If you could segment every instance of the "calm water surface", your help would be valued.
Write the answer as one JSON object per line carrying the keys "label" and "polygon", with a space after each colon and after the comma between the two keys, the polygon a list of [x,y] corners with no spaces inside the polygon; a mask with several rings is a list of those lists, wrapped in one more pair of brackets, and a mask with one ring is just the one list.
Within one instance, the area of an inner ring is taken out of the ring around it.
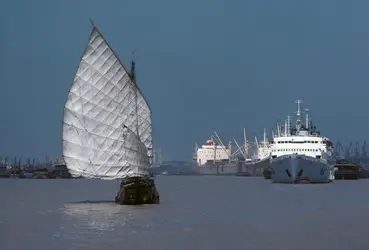
{"label": "calm water surface", "polygon": [[12,180],[0,179],[0,250],[34,249],[39,250],[93,249],[178,250],[208,250],[223,249],[230,250],[245,249],[302,250],[309,249],[352,250],[369,250],[369,198],[367,194],[369,187],[369,180],[343,181],[320,185],[294,185],[272,184],[268,181],[260,178],[234,177],[166,176],[156,177],[156,182],[161,195],[161,205],[131,206],[116,206],[112,201],[120,184],[115,181],[85,180]]}

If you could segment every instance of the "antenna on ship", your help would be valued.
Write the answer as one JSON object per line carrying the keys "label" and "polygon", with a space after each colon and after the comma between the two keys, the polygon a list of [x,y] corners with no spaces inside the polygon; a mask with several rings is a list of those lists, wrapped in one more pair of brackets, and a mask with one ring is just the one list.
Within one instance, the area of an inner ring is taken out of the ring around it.
{"label": "antenna on ship", "polygon": [[308,131],[310,126],[309,125],[309,113],[307,112],[311,111],[309,109],[305,109],[306,115],[305,122],[306,124],[306,128]]}
{"label": "antenna on ship", "polygon": [[296,101],[297,105],[297,111],[295,112],[297,117],[296,122],[296,127],[297,133],[300,131],[301,127],[301,112],[302,114],[301,107],[302,102],[303,104],[302,100],[298,100]]}

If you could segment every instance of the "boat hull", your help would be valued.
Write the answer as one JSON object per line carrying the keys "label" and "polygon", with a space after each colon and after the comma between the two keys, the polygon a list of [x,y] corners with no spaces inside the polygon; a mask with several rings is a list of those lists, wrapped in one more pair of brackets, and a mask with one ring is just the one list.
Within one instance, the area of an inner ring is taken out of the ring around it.
{"label": "boat hull", "polygon": [[365,168],[361,167],[360,166],[358,170],[359,174],[359,178],[362,179],[364,179],[369,178],[369,174],[367,170]]}
{"label": "boat hull", "polygon": [[272,173],[270,168],[268,168],[263,171],[263,175],[264,179],[271,179],[271,177]]}
{"label": "boat hull", "polygon": [[240,163],[234,163],[218,164],[208,163],[206,164],[198,167],[198,173],[201,175],[210,175],[229,176],[233,176],[240,175],[240,173],[247,173],[243,167],[244,166]]}
{"label": "boat hull", "polygon": [[160,204],[160,197],[155,185],[154,180],[150,178],[142,177],[130,177],[122,180],[121,184],[116,197],[115,200],[116,203],[122,205],[132,205],[153,204]]}
{"label": "boat hull", "polygon": [[198,174],[203,175],[208,175],[231,176],[255,176],[262,175],[263,170],[269,167],[269,157],[261,160],[250,163],[245,164],[240,162],[238,163],[228,163],[220,164],[208,163],[204,165],[198,167]]}
{"label": "boat hull", "polygon": [[286,156],[282,156],[270,160],[271,176],[272,181],[276,183],[328,183],[332,181],[333,164],[329,164],[327,160],[323,159],[319,159],[307,156],[297,155],[287,155]]}
{"label": "boat hull", "polygon": [[251,163],[246,163],[245,166],[245,171],[250,172],[252,176],[262,176],[264,171],[264,170],[269,168],[270,160],[270,158],[268,157],[263,159],[262,159],[258,161]]}
{"label": "boat hull", "polygon": [[358,180],[359,178],[359,172],[357,168],[347,167],[348,168],[342,167],[341,168],[337,168],[339,169],[335,171],[335,179],[338,180]]}
{"label": "boat hull", "polygon": [[6,167],[2,167],[1,165],[0,170],[0,178],[9,178],[10,176],[8,171]]}

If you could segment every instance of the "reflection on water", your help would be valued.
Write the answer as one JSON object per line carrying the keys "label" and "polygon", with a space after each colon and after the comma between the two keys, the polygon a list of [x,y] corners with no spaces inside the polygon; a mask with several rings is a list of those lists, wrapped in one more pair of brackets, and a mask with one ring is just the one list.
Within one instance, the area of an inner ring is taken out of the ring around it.
{"label": "reflection on water", "polygon": [[345,181],[324,185],[274,185],[262,179],[252,178],[189,177],[159,177],[157,183],[163,199],[160,205],[128,206],[117,205],[111,200],[116,191],[115,182],[89,180],[35,181],[10,180],[1,182],[0,197],[4,198],[0,210],[0,250],[36,249],[70,250],[79,249],[131,249],[144,250],[149,249],[172,250],[201,249],[205,250],[228,249],[236,250],[253,249],[293,250],[322,249],[327,250],[368,249],[366,237],[369,228],[365,219],[369,214],[369,199],[363,192],[369,188],[369,180]]}
{"label": "reflection on water", "polygon": [[86,229],[93,230],[97,233],[101,233],[105,231],[113,231],[115,227],[119,224],[121,227],[125,225],[132,215],[130,212],[112,202],[102,202],[100,203],[77,203],[67,204],[61,209],[62,213],[66,216],[68,221],[73,220],[74,228],[79,229]]}
{"label": "reflection on water", "polygon": [[[135,234],[139,231],[150,228],[150,224],[142,218],[144,218],[151,213],[149,209],[153,205],[126,206],[118,205],[112,201],[84,201],[80,202],[72,202],[64,205],[60,210],[61,214],[63,214],[63,220],[64,222],[60,228],[62,229],[61,237],[65,239],[79,239],[88,235],[102,235],[107,234],[111,235],[118,227],[120,235],[130,235]],[[147,210],[149,213],[138,212]]]}

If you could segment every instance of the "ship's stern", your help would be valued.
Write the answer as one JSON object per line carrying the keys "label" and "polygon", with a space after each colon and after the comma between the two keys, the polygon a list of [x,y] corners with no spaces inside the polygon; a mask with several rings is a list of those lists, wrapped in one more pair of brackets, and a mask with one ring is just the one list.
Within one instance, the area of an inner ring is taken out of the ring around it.
{"label": "ship's stern", "polygon": [[132,205],[153,204],[160,204],[160,196],[153,179],[145,177],[129,177],[122,180],[118,193],[115,199],[115,202],[121,205]]}

